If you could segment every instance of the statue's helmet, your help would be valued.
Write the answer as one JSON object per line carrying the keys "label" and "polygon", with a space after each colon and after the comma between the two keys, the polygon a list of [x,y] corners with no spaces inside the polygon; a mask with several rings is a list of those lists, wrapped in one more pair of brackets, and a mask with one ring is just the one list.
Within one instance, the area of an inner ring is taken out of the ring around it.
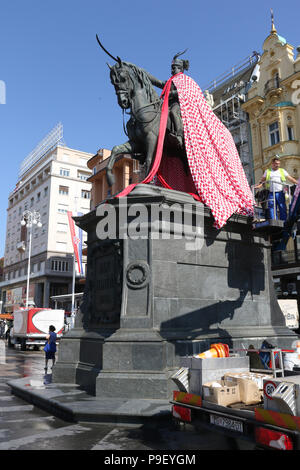
{"label": "statue's helmet", "polygon": [[188,60],[178,59],[178,57],[184,54],[187,50],[187,49],[182,52],[176,54],[173,58],[171,65],[176,65],[181,67],[183,71],[184,70],[188,70],[189,68],[189,62]]}

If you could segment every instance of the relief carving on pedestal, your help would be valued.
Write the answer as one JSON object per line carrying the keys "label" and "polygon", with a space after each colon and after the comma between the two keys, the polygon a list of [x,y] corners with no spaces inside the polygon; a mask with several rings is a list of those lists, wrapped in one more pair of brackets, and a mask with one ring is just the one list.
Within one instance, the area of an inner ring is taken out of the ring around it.
{"label": "relief carving on pedestal", "polygon": [[93,247],[90,248],[90,252],[88,258],[87,279],[82,308],[81,309],[84,315],[83,322],[95,326],[104,324],[108,326],[114,325],[119,322],[122,296],[122,271],[123,247],[121,242],[111,241],[108,243],[98,243]]}

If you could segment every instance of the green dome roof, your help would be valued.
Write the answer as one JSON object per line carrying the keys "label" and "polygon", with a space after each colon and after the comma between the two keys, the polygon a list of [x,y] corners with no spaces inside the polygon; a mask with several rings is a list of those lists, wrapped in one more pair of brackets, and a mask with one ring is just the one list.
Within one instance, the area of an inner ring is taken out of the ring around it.
{"label": "green dome roof", "polygon": [[283,37],[277,34],[278,40],[284,45],[287,43],[286,39]]}

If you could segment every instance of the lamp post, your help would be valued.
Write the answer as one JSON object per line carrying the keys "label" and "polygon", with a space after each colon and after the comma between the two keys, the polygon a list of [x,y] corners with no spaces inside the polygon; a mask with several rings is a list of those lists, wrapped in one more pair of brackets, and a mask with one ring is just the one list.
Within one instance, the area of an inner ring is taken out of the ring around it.
{"label": "lamp post", "polygon": [[42,224],[40,220],[41,217],[39,212],[35,211],[25,210],[23,213],[23,217],[21,221],[21,225],[24,226],[26,225],[27,229],[29,229],[29,243],[28,258],[27,279],[26,300],[26,308],[28,308],[29,294],[30,269],[31,250],[32,244],[32,229],[33,225],[37,225],[38,229],[42,227]]}

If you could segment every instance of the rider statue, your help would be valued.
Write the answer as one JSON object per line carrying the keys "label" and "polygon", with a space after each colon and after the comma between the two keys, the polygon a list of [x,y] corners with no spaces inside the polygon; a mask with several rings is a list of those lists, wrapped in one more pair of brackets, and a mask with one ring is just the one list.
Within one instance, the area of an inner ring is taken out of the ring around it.
{"label": "rider statue", "polygon": [[[234,213],[253,216],[253,196],[245,175],[233,138],[229,131],[215,114],[200,88],[194,80],[183,72],[189,68],[189,61],[178,58],[187,51],[176,54],[173,59],[171,67],[171,77],[166,81],[161,81],[134,64],[122,61],[120,57],[114,57],[103,47],[97,35],[99,46],[117,63],[110,70],[110,78],[122,109],[129,109],[130,118],[126,125],[128,140],[124,143],[113,147],[106,169],[106,174],[109,187],[115,183],[112,170],[118,155],[129,154],[144,163],[146,176],[141,183],[148,184],[156,177],[165,188],[188,192],[210,209],[215,220],[214,226],[220,229]],[[135,182],[117,194],[116,198],[125,197],[136,187]],[[160,104],[153,86],[164,89],[162,94],[164,98]],[[181,162],[188,168],[185,174]]]}
{"label": "rider statue", "polygon": [[[169,95],[169,115],[171,122],[171,131],[169,137],[173,138],[175,144],[181,148],[182,148],[184,142],[184,138],[181,114],[177,91],[175,86],[172,82],[171,89]],[[189,69],[189,61],[187,60],[178,59],[178,57],[186,52],[186,50],[176,54],[173,59],[171,65],[171,77],[179,73],[183,73],[184,71]],[[158,79],[149,73],[150,72],[145,71],[147,74],[149,79],[153,85],[159,88],[163,89],[166,83],[167,82]]]}

